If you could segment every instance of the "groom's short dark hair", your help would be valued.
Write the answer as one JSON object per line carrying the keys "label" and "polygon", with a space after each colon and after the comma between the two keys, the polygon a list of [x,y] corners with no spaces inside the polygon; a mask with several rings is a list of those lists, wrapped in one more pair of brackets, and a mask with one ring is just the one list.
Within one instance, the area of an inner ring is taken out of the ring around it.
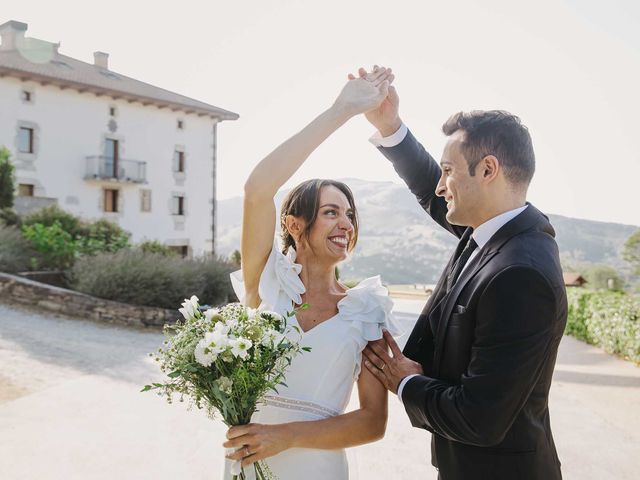
{"label": "groom's short dark hair", "polygon": [[483,111],[477,110],[469,112],[459,112],[453,115],[443,124],[442,131],[448,136],[459,130],[465,131],[465,136],[461,149],[463,155],[467,161],[470,175],[474,176],[477,164],[488,155],[493,155],[497,158],[505,172],[505,176],[512,184],[528,186],[532,178],[535,170],[535,157],[531,138],[528,130],[517,116],[505,111],[499,110]]}

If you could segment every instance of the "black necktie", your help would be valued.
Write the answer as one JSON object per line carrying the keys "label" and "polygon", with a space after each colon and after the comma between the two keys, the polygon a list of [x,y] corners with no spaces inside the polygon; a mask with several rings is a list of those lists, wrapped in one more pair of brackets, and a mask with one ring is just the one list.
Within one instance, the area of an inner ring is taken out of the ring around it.
{"label": "black necktie", "polygon": [[447,280],[447,293],[451,290],[472,253],[478,246],[474,239],[470,237],[466,245],[460,255],[456,261],[453,266],[450,274]]}

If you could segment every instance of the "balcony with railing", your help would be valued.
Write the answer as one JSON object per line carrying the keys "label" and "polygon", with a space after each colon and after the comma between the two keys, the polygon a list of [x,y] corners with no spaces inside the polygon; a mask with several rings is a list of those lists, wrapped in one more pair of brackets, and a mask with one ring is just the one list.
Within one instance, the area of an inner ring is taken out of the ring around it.
{"label": "balcony with railing", "polygon": [[110,156],[88,156],[86,159],[86,170],[85,179],[90,180],[100,180],[129,183],[146,183],[146,162],[109,157]]}

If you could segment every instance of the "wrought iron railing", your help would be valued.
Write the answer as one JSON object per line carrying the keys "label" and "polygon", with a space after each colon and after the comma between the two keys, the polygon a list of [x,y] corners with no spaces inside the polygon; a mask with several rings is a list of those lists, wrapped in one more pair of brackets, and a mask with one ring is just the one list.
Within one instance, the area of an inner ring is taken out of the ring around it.
{"label": "wrought iron railing", "polygon": [[101,156],[86,156],[86,174],[85,178],[90,179],[116,180],[118,181],[136,183],[146,183],[146,162],[123,159],[114,159],[113,157]]}

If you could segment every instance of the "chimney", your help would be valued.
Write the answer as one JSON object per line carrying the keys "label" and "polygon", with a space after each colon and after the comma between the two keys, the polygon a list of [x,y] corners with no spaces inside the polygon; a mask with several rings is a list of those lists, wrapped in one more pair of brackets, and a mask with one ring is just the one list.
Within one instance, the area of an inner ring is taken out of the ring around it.
{"label": "chimney", "polygon": [[103,52],[98,51],[94,52],[94,65],[101,68],[108,70],[108,62],[109,54]]}
{"label": "chimney", "polygon": [[12,20],[0,25],[0,35],[2,42],[0,46],[0,50],[4,51],[9,50],[16,50],[19,44],[23,42],[25,33],[28,27],[29,26],[25,23]]}

